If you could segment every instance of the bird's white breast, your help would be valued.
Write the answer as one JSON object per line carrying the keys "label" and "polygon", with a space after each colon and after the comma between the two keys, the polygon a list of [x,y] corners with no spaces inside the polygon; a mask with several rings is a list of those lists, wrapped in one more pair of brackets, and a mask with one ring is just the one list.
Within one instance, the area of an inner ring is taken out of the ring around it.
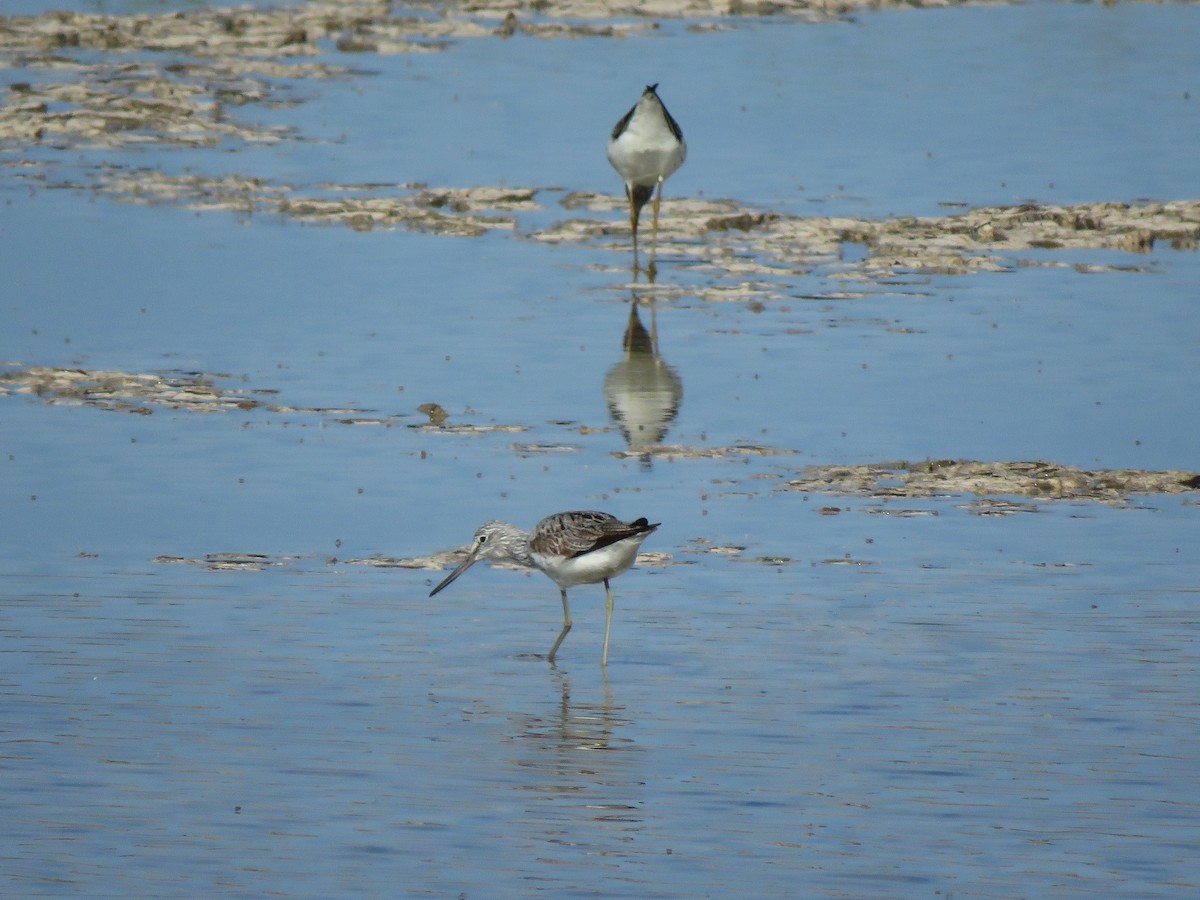
{"label": "bird's white breast", "polygon": [[637,535],[614,543],[598,550],[594,550],[576,557],[566,558],[533,552],[532,557],[536,566],[553,580],[562,589],[581,584],[597,583],[607,578],[612,578],[630,568],[635,561],[638,549],[646,535]]}
{"label": "bird's white breast", "polygon": [[644,98],[639,101],[637,109],[623,132],[616,138],[609,141],[607,152],[609,161],[627,183],[638,185],[654,185],[661,176],[664,180],[681,165],[686,155],[686,145],[677,139],[670,129],[659,107],[651,100]]}

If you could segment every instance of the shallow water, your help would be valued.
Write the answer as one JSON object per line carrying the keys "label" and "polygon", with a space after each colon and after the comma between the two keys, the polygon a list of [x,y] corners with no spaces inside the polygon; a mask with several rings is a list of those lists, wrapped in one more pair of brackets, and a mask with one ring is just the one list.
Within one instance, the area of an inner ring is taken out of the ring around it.
{"label": "shallow water", "polygon": [[[897,497],[784,490],[805,465],[925,458],[1042,459],[1089,468],[1195,469],[1200,432],[1188,403],[1200,387],[1194,302],[1200,264],[1194,249],[1026,251],[1006,271],[848,282],[838,263],[794,267],[770,303],[703,301],[702,289],[739,281],[737,259],[719,272],[664,242],[654,308],[665,419],[653,437],[688,453],[643,453],[612,411],[632,297],[624,239],[551,245],[528,234],[579,212],[557,206],[565,191],[616,191],[602,139],[643,82],[656,81],[691,142],[688,163],[668,182],[668,197],[718,196],[801,215],[945,215],[944,205],[1193,197],[1197,10],[1194,5],[1030,6],[863,14],[851,22],[810,25],[769,18],[710,33],[675,23],[630,39],[476,39],[430,55],[326,55],[359,74],[292,85],[300,104],[237,114],[295,127],[302,138],[261,147],[8,148],[0,174],[5,275],[1,353],[12,365],[202,373],[263,403],[203,413],[148,402],[138,414],[20,394],[0,395],[0,797],[0,882],[14,894],[574,896],[817,896],[1192,896],[1200,882],[1196,494],[1138,495],[1121,504],[1046,497]],[[250,175],[309,188],[326,182],[535,185],[542,208],[480,238],[302,225],[285,217],[123,203],[93,186],[96,165]],[[561,621],[554,586],[541,575],[477,569],[430,601],[440,571],[397,566],[465,542],[479,521],[500,516],[528,526],[544,513],[577,506],[664,522],[643,549],[660,554],[614,582],[617,609],[607,677],[598,668],[603,599],[596,586],[572,590],[575,625],[553,669],[543,659]],[[432,401],[476,433],[437,428],[416,407]]]}

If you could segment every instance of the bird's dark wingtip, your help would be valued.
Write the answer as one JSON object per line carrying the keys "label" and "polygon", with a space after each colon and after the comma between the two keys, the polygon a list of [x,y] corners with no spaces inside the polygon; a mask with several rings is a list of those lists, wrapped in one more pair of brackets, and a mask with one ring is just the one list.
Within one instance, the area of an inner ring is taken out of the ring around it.
{"label": "bird's dark wingtip", "polygon": [[651,85],[647,85],[645,91],[649,93],[655,94],[658,86],[658,82]]}

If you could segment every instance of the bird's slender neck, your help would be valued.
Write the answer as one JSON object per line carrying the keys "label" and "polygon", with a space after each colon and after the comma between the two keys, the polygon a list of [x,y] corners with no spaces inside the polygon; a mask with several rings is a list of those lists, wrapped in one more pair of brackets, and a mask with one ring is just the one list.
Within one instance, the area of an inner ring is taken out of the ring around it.
{"label": "bird's slender neck", "polygon": [[536,568],[530,549],[530,535],[526,532],[518,530],[512,545],[508,548],[510,557],[515,562],[526,567],[532,568]]}
{"label": "bird's slender neck", "polygon": [[530,549],[530,534],[517,526],[504,522],[490,523],[496,526],[494,538],[498,538],[490,555],[494,558],[505,558],[517,564],[531,568],[536,568]]}

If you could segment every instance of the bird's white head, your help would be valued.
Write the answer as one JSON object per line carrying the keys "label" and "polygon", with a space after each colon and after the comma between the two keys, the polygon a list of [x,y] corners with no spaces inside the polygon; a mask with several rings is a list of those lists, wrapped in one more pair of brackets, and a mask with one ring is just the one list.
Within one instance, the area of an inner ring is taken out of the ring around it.
{"label": "bird's white head", "polygon": [[466,557],[445,579],[432,590],[429,596],[433,596],[445,588],[479,560],[507,560],[523,565],[531,565],[528,544],[528,537],[524,531],[509,523],[498,521],[489,521],[480,526],[476,531]]}

